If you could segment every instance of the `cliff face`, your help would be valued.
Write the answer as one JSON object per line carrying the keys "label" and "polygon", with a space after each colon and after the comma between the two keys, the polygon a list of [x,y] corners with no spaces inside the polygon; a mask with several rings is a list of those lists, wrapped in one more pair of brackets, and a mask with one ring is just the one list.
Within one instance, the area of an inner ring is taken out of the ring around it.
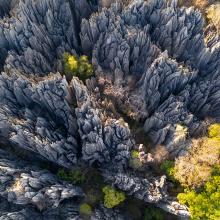
{"label": "cliff face", "polygon": [[[203,135],[211,122],[220,121],[220,42],[218,37],[213,37],[211,42],[205,43],[204,21],[200,12],[193,8],[177,7],[177,1],[154,0],[144,1],[132,1],[126,6],[119,1],[106,8],[101,8],[101,2],[81,0],[20,0],[14,1],[0,0],[0,144],[5,149],[0,151],[0,208],[0,219],[28,219],[33,216],[37,219],[78,219],[80,202],[84,195],[80,188],[62,181],[48,171],[39,168],[42,161],[48,161],[56,166],[71,169],[79,166],[94,167],[101,172],[105,181],[132,196],[179,216],[189,216],[187,208],[177,203],[167,190],[169,186],[164,176],[159,176],[147,167],[144,175],[130,167],[131,150],[137,149],[141,140],[135,137],[131,121],[137,123],[144,136],[150,137],[150,148],[161,145],[166,149],[168,156],[174,158],[184,154],[191,146],[191,138]],[[87,54],[91,59],[95,74],[84,83],[74,76],[71,83],[62,75],[64,71],[62,56],[66,52],[77,55]],[[121,219],[130,218],[121,210],[108,210],[101,205],[96,207],[91,219]],[[18,152],[31,156],[25,160]],[[30,166],[33,161],[38,168]]]}

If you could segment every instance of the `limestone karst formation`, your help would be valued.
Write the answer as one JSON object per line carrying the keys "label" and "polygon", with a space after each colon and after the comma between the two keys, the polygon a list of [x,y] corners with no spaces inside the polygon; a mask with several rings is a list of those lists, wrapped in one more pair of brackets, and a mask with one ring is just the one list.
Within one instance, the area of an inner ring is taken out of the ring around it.
{"label": "limestone karst formation", "polygon": [[[52,166],[70,169],[79,166],[94,167],[100,171],[105,182],[146,203],[151,204],[175,215],[189,217],[188,207],[180,205],[174,196],[169,195],[169,186],[164,175],[159,176],[152,170],[146,167],[146,175],[135,171],[128,165],[132,150],[137,149],[139,142],[133,135],[134,130],[129,120],[136,123],[146,137],[149,137],[152,149],[158,145],[163,145],[169,155],[175,158],[185,153],[191,147],[191,138],[203,135],[209,124],[220,120],[220,42],[219,37],[207,38],[204,28],[204,19],[200,11],[194,8],[179,7],[176,0],[133,0],[129,2],[117,1],[107,8],[104,1],[85,0],[0,0],[0,172],[0,219],[79,219],[79,206],[85,195],[80,187],[58,179],[52,172],[41,168],[40,164],[47,162]],[[94,66],[94,76],[84,82],[75,77],[68,81],[64,75],[62,56],[65,51],[77,56],[87,55]],[[119,208],[110,210],[99,204],[94,210],[91,219],[129,219],[126,213]]]}

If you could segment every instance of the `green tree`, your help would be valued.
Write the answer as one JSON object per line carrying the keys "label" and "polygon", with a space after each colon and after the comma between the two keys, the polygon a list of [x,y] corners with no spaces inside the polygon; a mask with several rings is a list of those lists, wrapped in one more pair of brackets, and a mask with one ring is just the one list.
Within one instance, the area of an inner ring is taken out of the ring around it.
{"label": "green tree", "polygon": [[82,169],[78,168],[73,170],[66,170],[62,168],[58,170],[57,175],[60,179],[71,182],[71,183],[76,184],[81,184],[86,180],[86,176]]}
{"label": "green tree", "polygon": [[215,124],[210,125],[208,129],[208,136],[211,138],[219,138],[220,140],[220,124],[219,123],[215,123]]}
{"label": "green tree", "polygon": [[72,55],[68,53],[64,53],[63,58],[64,71],[65,75],[70,76],[76,76],[80,78],[81,80],[85,81],[85,80],[93,75],[93,68],[92,64],[89,63],[88,57],[84,55],[79,58],[76,56]]}
{"label": "green tree", "polygon": [[124,192],[117,191],[117,190],[110,186],[105,186],[102,190],[104,194],[104,204],[106,208],[112,208],[118,205],[126,199],[125,194]]}
{"label": "green tree", "polygon": [[86,203],[84,203],[80,205],[80,213],[81,215],[85,215],[90,216],[92,213],[92,209],[90,205]]}
{"label": "green tree", "polygon": [[178,198],[179,202],[188,206],[191,215],[191,219],[194,220],[215,220],[220,219],[220,176],[213,176],[204,186],[202,190],[199,192],[194,191],[196,190],[187,190],[183,193],[178,194]]}
{"label": "green tree", "polygon": [[174,177],[174,165],[175,165],[174,161],[166,160],[165,161],[164,160],[160,166],[160,169],[164,172],[165,172],[167,176],[169,179],[170,180],[174,182],[176,182],[176,179]]}

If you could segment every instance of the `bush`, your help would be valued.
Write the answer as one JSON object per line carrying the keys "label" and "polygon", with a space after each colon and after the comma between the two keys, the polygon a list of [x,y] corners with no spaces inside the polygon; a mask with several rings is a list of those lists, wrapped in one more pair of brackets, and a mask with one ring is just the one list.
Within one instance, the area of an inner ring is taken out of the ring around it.
{"label": "bush", "polygon": [[208,136],[211,138],[220,138],[220,124],[216,123],[214,124],[212,124],[208,129]]}
{"label": "bush", "polygon": [[76,184],[82,184],[86,179],[85,172],[84,174],[82,170],[78,168],[79,169],[76,169],[68,171],[64,169],[60,169],[58,170],[57,175],[60,179],[71,182],[71,183]]}
{"label": "bush", "polygon": [[164,215],[162,211],[158,208],[152,207],[147,208],[145,209],[144,220],[162,220],[164,219]]}
{"label": "bush", "polygon": [[135,150],[132,150],[131,153],[131,157],[129,161],[129,166],[134,169],[136,170],[142,167],[142,164],[139,158],[139,152]]}
{"label": "bush", "polygon": [[138,158],[139,158],[139,152],[136,150],[132,150],[131,152],[131,156],[133,159]]}
{"label": "bush", "polygon": [[93,68],[91,64],[89,63],[88,58],[89,57],[85,56],[84,55],[79,58],[78,58],[75,56],[68,53],[64,53],[63,57],[64,71],[65,75],[70,76],[76,76],[80,79],[84,81],[93,75]]}
{"label": "bush", "polygon": [[159,164],[165,160],[166,159],[167,159],[169,154],[166,148],[162,145],[158,145],[153,149],[152,153],[156,163]]}
{"label": "bush", "polygon": [[125,200],[125,194],[124,192],[120,192],[116,190],[110,186],[105,186],[102,190],[104,194],[104,206],[107,208],[112,208],[118,205]]}
{"label": "bush", "polygon": [[84,203],[80,205],[80,214],[83,215],[91,215],[92,213],[92,209],[90,205],[86,203]]}
{"label": "bush", "polygon": [[164,163],[163,161],[160,167],[161,170],[164,171],[169,179],[170,180],[174,182],[176,182],[176,179],[174,177],[174,162],[169,160],[165,160]]}
{"label": "bush", "polygon": [[179,202],[188,206],[192,218],[190,219],[195,220],[215,220],[220,219],[220,176],[213,176],[210,181],[207,182],[204,187],[202,191],[198,193],[194,190],[189,190],[184,193],[180,193],[177,198],[178,198]]}

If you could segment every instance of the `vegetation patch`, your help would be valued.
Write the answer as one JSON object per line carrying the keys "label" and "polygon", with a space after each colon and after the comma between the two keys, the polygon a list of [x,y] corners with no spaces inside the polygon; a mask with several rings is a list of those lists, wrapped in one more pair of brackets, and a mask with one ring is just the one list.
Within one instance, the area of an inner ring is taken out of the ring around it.
{"label": "vegetation patch", "polygon": [[176,182],[176,180],[174,176],[174,165],[175,165],[174,161],[166,160],[165,161],[164,160],[160,166],[160,169],[167,175],[168,179],[174,182]]}
{"label": "vegetation patch", "polygon": [[125,201],[126,197],[125,198],[125,193],[117,190],[114,188],[110,186],[105,186],[102,190],[104,194],[104,206],[107,208],[112,208],[118,205],[124,201]]}
{"label": "vegetation patch", "polygon": [[57,175],[60,179],[71,182],[73,184],[79,185],[85,182],[86,178],[86,174],[84,173],[82,169],[78,168],[73,170],[66,170],[62,168],[58,170]]}
{"label": "vegetation patch", "polygon": [[203,185],[207,181],[208,181],[212,174],[214,167],[220,165],[220,124],[214,124],[209,127],[208,132],[208,137],[206,137],[193,141],[193,145],[191,150],[185,155],[178,158],[175,162],[174,175],[177,180],[185,187],[197,188]]}
{"label": "vegetation patch", "polygon": [[69,54],[70,53],[64,53],[63,58],[64,74],[69,78],[73,78],[71,77],[75,76],[84,81],[89,78],[93,75],[93,68],[92,64],[89,63],[88,57],[84,55],[79,57],[79,59],[77,56]]}
{"label": "vegetation patch", "polygon": [[220,13],[220,3],[216,3],[218,4],[214,4],[209,7],[208,6],[207,12],[206,10],[208,20],[215,25],[215,26],[218,31],[220,30],[220,15],[219,17]]}
{"label": "vegetation patch", "polygon": [[215,220],[220,219],[220,124],[212,124],[208,129],[208,136],[196,141],[188,154],[176,160],[174,172],[174,175],[180,182],[185,188],[184,193],[179,193],[177,197],[180,203],[188,205],[192,220]]}
{"label": "vegetation patch", "polygon": [[90,216],[92,213],[92,209],[90,205],[86,203],[84,203],[80,205],[80,214],[83,215]]}
{"label": "vegetation patch", "polygon": [[131,158],[129,160],[129,166],[135,170],[136,170],[142,167],[142,164],[139,158],[139,152],[136,150],[132,150],[131,153]]}
{"label": "vegetation patch", "polygon": [[183,193],[178,194],[178,198],[179,202],[188,206],[192,218],[190,219],[195,220],[215,220],[220,219],[220,177],[219,175],[217,176],[212,176],[212,178],[207,182],[206,183],[202,189],[201,188],[199,193],[194,190],[187,190]]}
{"label": "vegetation patch", "polygon": [[162,210],[158,208],[152,207],[148,207],[145,209],[144,220],[164,220],[164,214]]}

